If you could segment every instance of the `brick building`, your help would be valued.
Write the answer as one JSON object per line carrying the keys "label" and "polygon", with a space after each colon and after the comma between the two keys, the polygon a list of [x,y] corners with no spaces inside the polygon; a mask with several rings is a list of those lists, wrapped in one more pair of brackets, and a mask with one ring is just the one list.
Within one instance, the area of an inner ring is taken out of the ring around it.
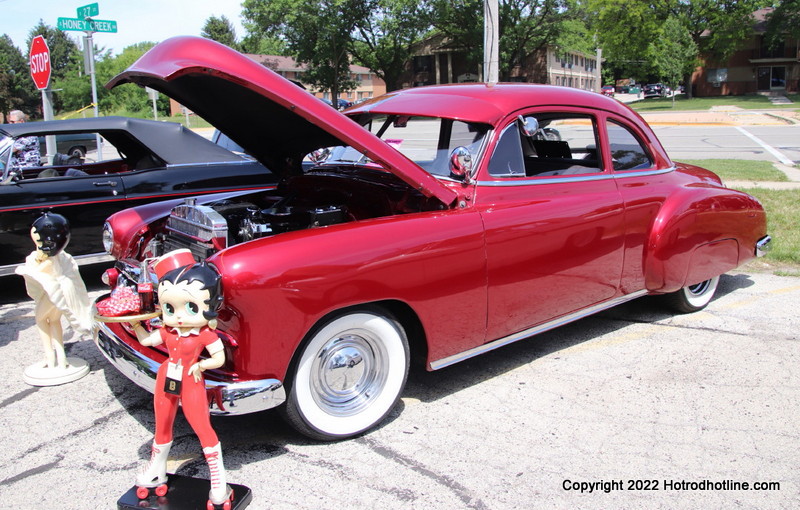
{"label": "brick building", "polygon": [[762,9],[752,14],[755,22],[752,35],[726,62],[716,62],[709,58],[705,59],[692,75],[693,94],[698,97],[711,96],[740,95],[761,93],[770,94],[798,93],[800,78],[800,41],[788,38],[777,48],[771,48],[765,43],[766,16],[773,9]]}

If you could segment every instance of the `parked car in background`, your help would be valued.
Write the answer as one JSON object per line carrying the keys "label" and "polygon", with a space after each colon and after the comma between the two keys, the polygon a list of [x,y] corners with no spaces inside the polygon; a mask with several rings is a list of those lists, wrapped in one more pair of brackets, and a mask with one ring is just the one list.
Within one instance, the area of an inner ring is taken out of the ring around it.
{"label": "parked car in background", "polygon": [[[226,365],[205,373],[210,406],[215,414],[242,414],[278,407],[291,425],[310,437],[327,440],[351,437],[375,427],[393,409],[403,391],[412,360],[436,370],[647,294],[664,295],[679,312],[699,311],[712,300],[720,275],[761,254],[769,246],[764,209],[753,196],[725,187],[715,174],[695,166],[672,162],[645,120],[616,100],[573,88],[528,84],[468,84],[407,88],[361,103],[342,115],[266,68],[212,40],[182,36],[160,43],[109,84],[145,84],[185,104],[227,135],[281,178],[276,189],[244,194],[224,194],[125,210],[110,217],[105,228],[109,252],[118,261],[113,271],[115,285],[130,285],[142,278],[155,280],[151,261],[174,249],[186,249],[220,273],[224,295],[217,331],[225,346]],[[137,385],[152,391],[156,369],[166,357],[162,347],[141,347],[128,324],[102,322],[97,342],[105,356]],[[309,153],[315,164],[307,169],[301,163]]]}
{"label": "parked car in background", "polygon": [[608,85],[602,87],[601,91],[604,96],[613,97],[614,97],[615,93],[615,89],[614,86]]}
{"label": "parked car in background", "polygon": [[[56,154],[63,155],[61,159],[66,161],[70,158],[84,159],[89,152],[96,151],[97,147],[97,140],[93,133],[70,133],[56,135]],[[46,154],[46,141],[44,136],[39,137],[40,151],[43,161]]]}
{"label": "parked car in background", "polygon": [[660,83],[653,84],[648,84],[644,86],[643,93],[644,98],[662,97],[666,97],[668,94],[668,87]]}
{"label": "parked car in background", "polygon": [[[0,125],[0,246],[0,276],[11,274],[33,248],[30,233],[31,224],[42,213],[49,210],[64,215],[70,222],[72,237],[68,250],[81,265],[110,259],[103,248],[101,237],[103,223],[110,214],[125,208],[170,198],[177,198],[227,190],[253,190],[274,186],[276,177],[258,162],[235,154],[211,142],[178,124],[119,117],[100,117],[71,120]],[[21,169],[9,167],[12,143],[18,137],[55,135],[57,139],[86,140],[84,157],[64,155],[56,158],[53,165]],[[96,134],[102,138],[102,158],[88,141],[96,139]]]}

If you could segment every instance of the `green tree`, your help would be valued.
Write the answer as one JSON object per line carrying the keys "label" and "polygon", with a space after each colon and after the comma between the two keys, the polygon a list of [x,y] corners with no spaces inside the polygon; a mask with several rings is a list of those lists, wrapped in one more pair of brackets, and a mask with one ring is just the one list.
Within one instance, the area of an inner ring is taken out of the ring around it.
{"label": "green tree", "polygon": [[790,37],[796,40],[800,40],[800,0],[783,0],[778,3],[773,11],[767,17],[767,39],[770,45],[775,46],[785,42],[786,38]]}
{"label": "green tree", "polygon": [[[684,78],[692,73],[696,65],[697,47],[690,34],[677,18],[669,17],[665,23],[660,37],[653,42],[650,47],[650,52],[652,56],[653,74],[659,76],[662,81],[675,90]],[[673,95],[673,106],[675,99],[675,95]]]}
{"label": "green tree", "polygon": [[0,38],[0,111],[5,119],[9,111],[16,109],[21,109],[27,113],[31,113],[37,110],[40,103],[39,97],[36,93],[36,89],[30,76],[27,60],[20,50],[14,45],[10,37],[5,34]]}
{"label": "green tree", "polygon": [[[514,67],[524,65],[527,58],[531,53],[549,44],[556,44],[567,27],[566,22],[575,19],[568,8],[572,4],[566,0],[498,0],[499,41],[499,65],[500,79],[505,81],[509,78]],[[431,22],[435,30],[445,35],[452,45],[466,52],[467,62],[476,68],[483,61],[484,33],[483,0],[431,0],[433,8]],[[579,28],[574,24],[569,29]]]}
{"label": "green tree", "polygon": [[205,23],[201,32],[202,37],[208,38],[226,45],[234,49],[240,49],[237,43],[235,30],[229,19],[224,14],[220,17],[212,16],[206,19]]}
{"label": "green tree", "polygon": [[244,53],[267,55],[289,56],[287,50],[285,41],[277,37],[248,33],[242,40],[239,45],[239,50]]}
{"label": "green tree", "polygon": [[337,101],[340,93],[356,88],[357,84],[350,76],[350,52],[356,20],[367,15],[364,10],[365,2],[358,0],[245,0],[242,5],[246,27],[250,33],[280,38],[286,42],[287,51],[300,63],[308,65],[302,81],[318,89],[330,91],[332,100]]}
{"label": "green tree", "polygon": [[[107,114],[137,115],[146,117],[151,115],[152,105],[144,88],[129,84],[125,84],[110,90],[103,88],[98,90],[98,96],[100,109]],[[118,55],[105,58],[99,62],[96,67],[97,80],[100,85],[106,83],[112,78],[126,69],[137,60],[156,43],[148,42],[142,42],[127,47]],[[166,112],[169,108],[169,101],[167,97],[161,94],[157,105],[159,112]]]}
{"label": "green tree", "polygon": [[388,91],[395,90],[401,87],[401,77],[404,73],[406,64],[411,60],[413,45],[420,40],[429,28],[430,13],[427,3],[414,0],[374,0],[366,2],[365,10],[369,12],[369,16],[357,19],[354,40],[350,49],[355,62],[368,68],[386,83]]}
{"label": "green tree", "polygon": [[469,66],[473,68],[479,67],[483,61],[483,42],[484,38],[483,19],[483,0],[431,0],[432,8],[430,22],[435,32],[443,35],[447,40],[449,46],[464,52]]}
{"label": "green tree", "polygon": [[[702,54],[721,61],[727,59],[752,32],[753,26],[752,12],[769,3],[764,0],[656,0],[637,2],[625,0],[587,0],[588,18],[608,58],[624,68],[633,68],[637,77],[644,78],[644,74],[654,68],[651,45],[663,35],[667,21],[671,18],[677,21],[690,36],[695,45],[696,53],[686,60],[697,61]],[[684,75],[687,82],[687,94],[691,96],[690,73]]]}

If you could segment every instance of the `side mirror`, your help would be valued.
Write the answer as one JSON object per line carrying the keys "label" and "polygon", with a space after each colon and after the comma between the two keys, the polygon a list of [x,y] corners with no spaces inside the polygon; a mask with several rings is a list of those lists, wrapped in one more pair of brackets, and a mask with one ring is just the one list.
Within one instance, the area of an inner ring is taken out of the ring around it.
{"label": "side mirror", "polygon": [[532,138],[538,132],[540,128],[538,120],[534,117],[524,117],[519,114],[518,119],[519,128],[521,132],[525,137]]}
{"label": "side mirror", "polygon": [[451,154],[449,160],[450,171],[452,176],[467,183],[469,183],[472,177],[473,166],[473,162],[471,154],[467,148],[462,146],[459,146],[454,149]]}

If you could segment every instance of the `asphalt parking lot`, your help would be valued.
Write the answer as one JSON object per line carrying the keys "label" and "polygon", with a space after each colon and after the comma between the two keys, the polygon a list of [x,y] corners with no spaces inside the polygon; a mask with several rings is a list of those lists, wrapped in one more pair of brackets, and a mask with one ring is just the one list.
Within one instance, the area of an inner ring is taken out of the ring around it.
{"label": "asphalt parking lot", "polygon": [[[230,482],[249,486],[253,492],[252,509],[432,508],[511,509],[657,509],[796,509],[800,496],[800,422],[799,279],[745,271],[722,276],[718,297],[700,314],[670,316],[648,297],[438,372],[413,371],[401,404],[382,427],[358,439],[334,443],[311,442],[291,430],[272,412],[212,421],[221,439]],[[0,306],[0,356],[5,368],[6,391],[0,401],[0,429],[3,433],[0,467],[0,508],[51,509],[116,508],[116,502],[131,485],[138,465],[148,456],[153,427],[150,395],[129,383],[105,362],[91,341],[68,337],[68,353],[90,362],[90,375],[70,384],[45,388],[30,387],[22,381],[22,369],[41,358],[31,301],[23,298]],[[177,424],[169,468],[186,476],[208,476],[197,439],[181,416]]]}

